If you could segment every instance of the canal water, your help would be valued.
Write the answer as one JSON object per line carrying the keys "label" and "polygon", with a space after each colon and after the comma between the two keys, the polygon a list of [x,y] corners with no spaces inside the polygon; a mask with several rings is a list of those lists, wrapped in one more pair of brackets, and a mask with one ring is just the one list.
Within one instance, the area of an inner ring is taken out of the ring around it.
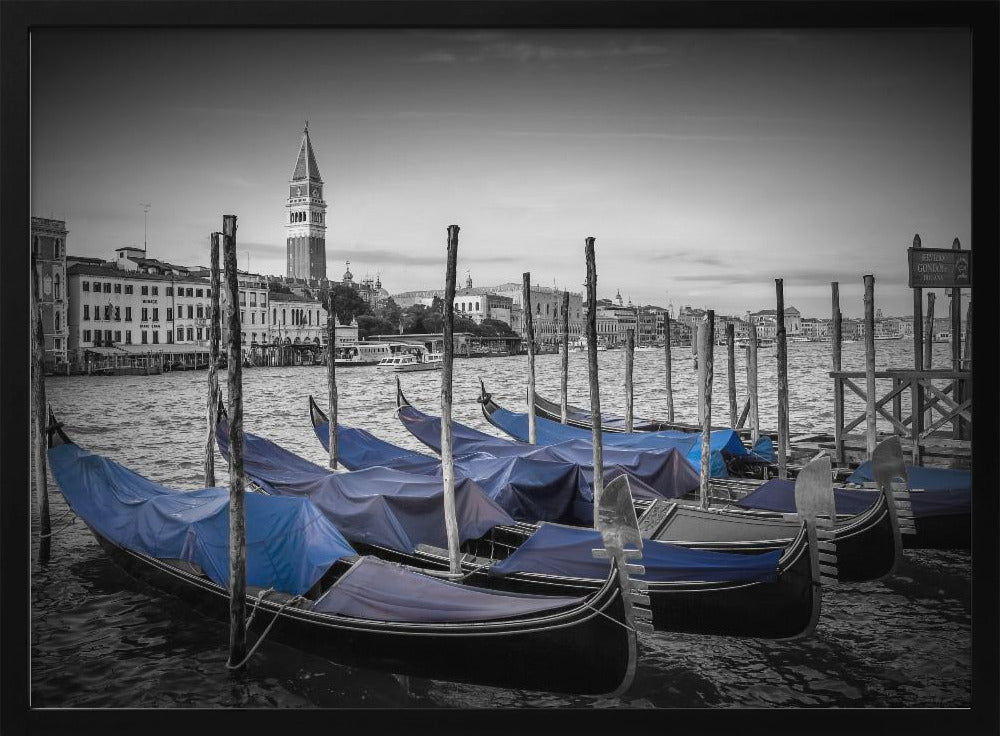
{"label": "canal water", "polygon": [[[232,677],[226,670],[228,626],[194,613],[174,599],[138,585],[107,560],[83,524],[73,518],[50,476],[50,495],[53,529],[51,560],[44,567],[31,563],[31,703],[33,707],[131,708],[136,707],[448,708],[513,707],[639,708],[762,707],[968,707],[971,703],[971,555],[966,551],[908,550],[896,575],[878,582],[843,584],[825,593],[817,633],[805,640],[788,642],[664,633],[641,636],[638,673],[630,691],[615,699],[531,692],[402,677],[370,669],[351,668],[266,640],[251,660],[245,677]],[[139,377],[55,377],[47,380],[48,399],[75,441],[160,483],[180,489],[199,489],[204,470],[206,371]],[[310,393],[326,406],[325,366],[245,369],[244,374],[245,428],[320,464],[327,456],[310,429],[307,400]],[[372,367],[338,369],[340,422],[362,427],[396,444],[424,451],[394,417],[395,378]],[[455,360],[453,417],[458,421],[492,433],[476,402],[480,378],[503,406],[524,411],[527,358],[517,357]],[[793,433],[833,429],[829,343],[789,343],[790,424]],[[665,417],[664,355],[657,350],[635,352],[636,416]],[[673,348],[675,412],[678,421],[696,421],[696,388],[690,348]],[[623,351],[599,352],[602,408],[624,413]],[[403,389],[413,405],[437,415],[440,405],[440,373],[403,374]],[[776,427],[775,350],[759,352],[762,425]],[[724,423],[728,416],[726,348],[717,346],[712,418]],[[588,406],[586,353],[570,353],[570,403]],[[912,366],[912,346],[904,340],[879,342],[877,368]],[[537,392],[558,398],[560,356],[537,356]],[[844,369],[864,369],[863,345],[844,345]],[[740,406],[745,399],[745,365],[737,356],[737,386]],[[935,367],[948,366],[949,346],[935,345]],[[216,455],[217,481],[226,484],[226,462]],[[864,407],[848,398],[848,415]],[[469,662],[470,668],[490,666],[487,662]],[[255,624],[250,642],[263,630]]]}

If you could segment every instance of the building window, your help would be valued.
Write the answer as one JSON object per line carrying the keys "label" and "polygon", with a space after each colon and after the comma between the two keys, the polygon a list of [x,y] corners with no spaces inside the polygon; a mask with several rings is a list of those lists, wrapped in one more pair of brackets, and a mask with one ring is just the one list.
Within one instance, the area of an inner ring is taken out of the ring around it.
{"label": "building window", "polygon": [[147,344],[148,342],[148,334],[146,330],[142,330],[141,333],[141,344]]}
{"label": "building window", "polygon": [[111,293],[111,284],[110,282],[106,282],[103,286],[103,292],[106,293]]}
{"label": "building window", "polygon": [[153,344],[158,344],[159,342],[159,331],[155,330],[153,331],[152,332],[152,340]]}
{"label": "building window", "polygon": [[203,295],[203,289],[197,289],[196,292],[196,296],[198,297],[202,297]]}
{"label": "building window", "polygon": [[203,305],[199,304],[198,306],[197,304],[196,312],[197,318],[201,319],[205,316],[204,314],[204,310]]}
{"label": "building window", "polygon": [[239,295],[239,302],[240,306],[246,306],[246,292],[241,291]]}
{"label": "building window", "polygon": [[125,310],[125,321],[132,321],[132,308],[130,307],[126,307]]}
{"label": "building window", "polygon": [[256,292],[251,292],[250,295],[250,305],[248,306],[255,307],[256,305],[256,298],[257,296]]}
{"label": "building window", "polygon": [[240,313],[240,319],[241,325],[245,320],[245,316],[244,311],[241,310]]}
{"label": "building window", "polygon": [[55,299],[61,299],[61,281],[60,276],[57,272],[54,277],[54,281],[53,294]]}
{"label": "building window", "polygon": [[114,308],[114,319],[115,321],[119,321],[121,320],[120,311],[120,307],[116,306]]}
{"label": "building window", "polygon": [[115,283],[114,286],[114,293],[120,294],[122,291],[122,287],[121,283]]}
{"label": "building window", "polygon": [[144,285],[142,286],[141,287],[141,295],[148,295],[148,285]]}
{"label": "building window", "polygon": [[193,305],[187,305],[187,315],[188,319],[193,319],[194,317],[194,309]]}
{"label": "building window", "polygon": [[112,317],[112,305],[105,305],[104,310],[104,321],[111,321]]}
{"label": "building window", "polygon": [[186,288],[186,296],[188,297],[192,297],[193,295],[193,288]]}
{"label": "building window", "polygon": [[90,321],[90,306],[84,303],[83,308],[83,312],[82,319]]}
{"label": "building window", "polygon": [[89,330],[84,330],[83,333],[83,341],[86,342],[90,342],[91,340],[91,331]]}
{"label": "building window", "polygon": [[256,314],[255,312],[251,312],[251,322],[252,324],[256,324]]}
{"label": "building window", "polygon": [[174,341],[173,336],[174,338],[173,331],[168,329],[165,334],[166,334],[166,342],[171,345]]}
{"label": "building window", "polygon": [[178,341],[182,341],[184,338],[184,330],[181,326],[176,329],[176,336]]}
{"label": "building window", "polygon": [[171,322],[169,321],[173,321],[173,309],[169,307],[167,308],[166,309],[166,321]]}
{"label": "building window", "polygon": [[132,294],[134,293],[134,289],[133,285],[129,284],[126,284],[124,288],[124,293],[128,295]]}
{"label": "building window", "polygon": [[210,298],[212,295],[211,288],[207,288],[205,293],[206,297]]}
{"label": "building window", "polygon": [[159,321],[158,314],[158,308],[153,308],[152,311],[152,320],[153,322],[157,322]]}
{"label": "building window", "polygon": [[196,334],[197,340],[201,341],[203,338],[203,328],[197,328],[196,330]]}
{"label": "building window", "polygon": [[110,330],[105,330],[104,333],[104,338],[105,344],[111,344],[112,331]]}
{"label": "building window", "polygon": [[97,293],[101,292],[101,286],[100,282],[94,281],[93,284],[93,290],[96,294]]}
{"label": "building window", "polygon": [[82,284],[82,291],[87,292],[91,291],[90,290],[90,282],[83,281]]}
{"label": "building window", "polygon": [[[153,286],[151,287],[152,291],[151,290],[152,295],[158,295],[158,286]],[[155,341],[155,333],[154,335],[154,343]]]}
{"label": "building window", "polygon": [[148,312],[148,308],[142,308],[141,311],[141,322],[147,322],[149,321]]}
{"label": "building window", "polygon": [[127,344],[131,344],[132,342],[132,334],[131,330],[126,330],[125,333],[125,343]]}
{"label": "building window", "polygon": [[189,341],[193,341],[194,339],[194,331],[192,327],[188,327],[187,330],[187,340]]}
{"label": "building window", "polygon": [[54,329],[56,332],[60,331],[60,312],[55,310],[54,315]]}
{"label": "building window", "polygon": [[114,341],[120,343],[121,341],[121,336],[122,334],[120,330],[114,332]]}
{"label": "building window", "polygon": [[173,296],[173,287],[166,287],[165,290],[165,295],[168,296]]}

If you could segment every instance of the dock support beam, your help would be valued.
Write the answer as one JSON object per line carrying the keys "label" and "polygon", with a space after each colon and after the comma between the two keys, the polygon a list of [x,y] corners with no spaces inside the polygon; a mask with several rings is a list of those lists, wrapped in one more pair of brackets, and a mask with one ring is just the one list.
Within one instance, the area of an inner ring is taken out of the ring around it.
{"label": "dock support beam", "polygon": [[219,388],[218,381],[218,362],[221,338],[220,287],[221,282],[220,271],[220,233],[216,232],[210,235],[210,274],[209,339],[210,343],[209,350],[207,412],[207,432],[204,469],[205,488],[216,486],[214,462],[216,425],[218,421]]}
{"label": "dock support beam", "polygon": [[634,330],[630,328],[626,330],[625,359],[625,398],[626,402],[625,419],[625,431],[629,433],[633,432],[634,420],[634,402],[633,379],[634,357]]}
{"label": "dock support beam", "polygon": [[561,417],[561,424],[566,425],[568,421],[568,364],[569,342],[569,291],[563,292],[562,307],[562,344],[561,367],[560,395]]}
{"label": "dock support beam", "polygon": [[727,322],[725,330],[728,362],[727,366],[729,409],[729,426],[734,429],[736,428],[738,419],[737,414],[736,368],[735,353],[735,341],[734,326],[731,322]]}
{"label": "dock support beam", "polygon": [[51,522],[47,489],[47,436],[48,414],[44,375],[44,333],[41,302],[41,274],[37,264],[37,255],[32,250],[31,299],[31,308],[29,319],[32,329],[31,376],[31,391],[34,431],[35,498],[39,519],[39,536],[38,561],[44,564],[50,557]]}
{"label": "dock support beam", "polygon": [[674,407],[672,387],[672,364],[671,341],[671,318],[669,313],[665,313],[664,318],[664,333],[665,381],[667,408],[667,419],[669,423],[674,423]]}
{"label": "dock support beam", "polygon": [[335,363],[336,347],[336,334],[337,318],[335,308],[335,300],[334,291],[331,287],[328,294],[327,341],[328,339],[327,358],[328,404],[330,414],[328,427],[329,467],[333,470],[337,470],[338,450],[337,422],[338,400]]}

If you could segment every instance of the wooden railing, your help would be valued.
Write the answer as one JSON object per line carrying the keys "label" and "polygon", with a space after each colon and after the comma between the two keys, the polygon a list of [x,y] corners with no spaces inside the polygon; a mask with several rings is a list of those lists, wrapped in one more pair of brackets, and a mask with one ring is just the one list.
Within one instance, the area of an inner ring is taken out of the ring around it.
{"label": "wooden railing", "polygon": [[[910,370],[876,371],[876,380],[891,380],[891,390],[873,401],[875,414],[889,423],[894,434],[909,442],[913,464],[920,464],[925,454],[946,456],[961,459],[971,455],[972,402],[972,376],[970,371],[936,370]],[[869,412],[869,402],[864,387],[865,371],[834,371],[829,374],[834,381],[835,421],[834,451],[837,462],[844,463],[857,448],[858,436],[849,434],[856,428],[864,424]],[[845,415],[845,389],[853,392],[867,405],[859,415],[852,418]],[[903,415],[902,398],[908,391],[912,399],[908,416]],[[942,430],[949,427],[951,431],[946,434]],[[865,447],[863,436],[860,447]]]}

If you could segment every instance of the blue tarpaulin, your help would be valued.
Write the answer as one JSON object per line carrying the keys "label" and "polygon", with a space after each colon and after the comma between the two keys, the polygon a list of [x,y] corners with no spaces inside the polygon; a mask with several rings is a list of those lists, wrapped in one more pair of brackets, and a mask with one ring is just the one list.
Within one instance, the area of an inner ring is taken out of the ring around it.
{"label": "blue tarpaulin", "polygon": [[[934,491],[971,490],[972,484],[971,470],[964,470],[906,465],[910,488]],[[859,484],[874,482],[870,461],[864,461],[845,482]]]}
{"label": "blue tarpaulin", "polygon": [[[775,581],[782,549],[759,554],[742,554],[693,549],[652,540],[644,540],[641,559],[631,561],[644,565],[646,573],[635,577],[651,582],[696,581],[710,582],[725,581]],[[505,575],[517,572],[526,572],[587,579],[607,577],[610,563],[607,559],[595,559],[590,550],[603,548],[601,535],[598,531],[550,524],[544,524],[508,558],[493,565],[490,570],[491,575]]]}
{"label": "blue tarpaulin", "polygon": [[[247,433],[245,439],[245,471],[248,477],[275,495],[307,497],[353,542],[379,545],[403,552],[410,552],[420,543],[448,547],[444,518],[443,485],[439,479],[383,467],[374,467],[367,470],[338,473],[314,464],[263,438]],[[479,538],[495,526],[513,523],[513,519],[470,478],[455,478],[455,503],[460,541]],[[221,453],[228,454],[228,428],[225,422],[218,422],[216,435]]]}
{"label": "blue tarpaulin", "polygon": [[[456,478],[469,478],[476,482],[483,490],[515,519],[530,521],[570,521],[577,518],[573,508],[578,499],[591,497],[589,486],[578,465],[565,462],[546,462],[516,457],[497,458],[486,453],[474,453],[455,456],[454,463]],[[439,458],[407,450],[386,442],[366,431],[338,425],[338,460],[351,470],[381,466],[416,474],[441,478],[441,463]],[[321,423],[313,427],[323,446],[328,448],[329,423]]]}
{"label": "blue tarpaulin", "polygon": [[581,604],[585,598],[525,594],[484,589],[437,579],[376,558],[365,557],[337,581],[312,608],[317,611],[374,620],[402,622],[456,622],[489,621],[518,616],[530,615]]}
{"label": "blue tarpaulin", "polygon": [[[631,489],[634,498],[677,498],[698,487],[699,475],[674,448],[646,451],[605,447],[603,457],[606,480],[613,469],[627,474],[632,482]],[[454,454],[484,453],[497,457],[520,457],[541,461],[569,462],[580,466],[587,488],[586,500],[592,500],[591,488],[593,481],[593,450],[591,441],[578,439],[551,445],[532,445],[492,436],[457,422],[452,421]],[[404,406],[397,411],[401,422],[419,440],[436,452],[440,452],[440,418],[427,415],[411,406]]]}
{"label": "blue tarpaulin", "polygon": [[[701,447],[701,434],[676,430],[665,430],[656,432],[618,433],[603,433],[602,444],[606,452],[610,448],[644,451],[675,449],[686,457],[695,469],[700,469]],[[744,446],[738,434],[731,429],[712,430],[710,437],[711,467],[712,477],[726,477],[728,473],[723,454],[743,460],[762,460],[749,452]],[[536,438],[539,445],[553,445],[570,440],[580,440],[591,443],[592,434],[590,430],[559,423],[542,417],[536,417]],[[524,442],[528,439],[528,414],[516,413],[499,407],[490,414],[490,421],[517,440]]]}
{"label": "blue tarpaulin", "polygon": [[[125,548],[157,558],[185,560],[197,564],[212,581],[227,587],[229,578],[229,492],[221,487],[185,492],[167,489],[106,458],[91,453],[73,444],[62,444],[48,450],[49,466],[72,510],[101,535]],[[305,593],[338,558],[357,555],[335,526],[306,498],[278,498],[246,493],[246,584],[293,594]]]}
{"label": "blue tarpaulin", "polygon": [[[967,514],[971,512],[971,488],[948,489],[944,488],[910,493],[913,516],[917,519],[935,516],[945,516]],[[794,480],[771,479],[736,503],[740,507],[789,513],[795,512],[794,491]],[[836,513],[851,515],[863,512],[875,503],[878,491],[840,488],[835,488],[834,493]]]}

